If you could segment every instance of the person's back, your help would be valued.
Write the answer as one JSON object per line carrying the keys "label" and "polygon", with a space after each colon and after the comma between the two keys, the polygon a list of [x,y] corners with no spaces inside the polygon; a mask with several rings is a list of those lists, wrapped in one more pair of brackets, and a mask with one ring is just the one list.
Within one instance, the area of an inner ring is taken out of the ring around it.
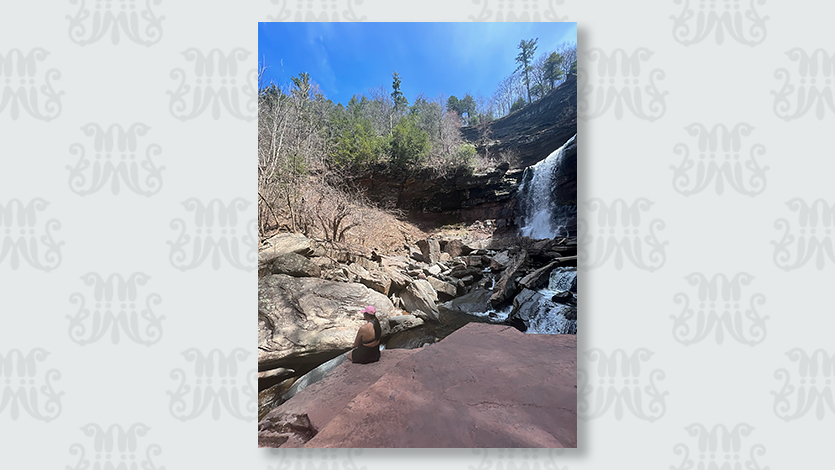
{"label": "person's back", "polygon": [[380,356],[379,346],[382,334],[380,323],[376,316],[376,311],[372,305],[362,311],[367,323],[361,326],[357,334],[354,344],[355,349],[349,353],[348,359],[355,363],[367,363],[379,361]]}

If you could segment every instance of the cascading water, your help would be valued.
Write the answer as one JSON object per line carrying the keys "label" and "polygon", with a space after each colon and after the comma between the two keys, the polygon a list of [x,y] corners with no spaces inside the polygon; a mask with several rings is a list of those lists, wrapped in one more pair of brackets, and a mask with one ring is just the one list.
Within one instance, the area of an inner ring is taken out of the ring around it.
{"label": "cascading water", "polygon": [[[576,318],[576,298],[574,292],[576,292],[576,277],[577,273],[575,268],[556,268],[551,273],[548,286],[538,292],[536,313],[529,321],[527,332],[535,334],[576,334],[577,329]],[[561,298],[561,301],[555,301],[554,298]]]}
{"label": "cascading water", "polygon": [[575,141],[576,135],[570,138],[563,146],[553,152],[545,159],[526,169],[519,190],[519,198],[522,206],[521,235],[537,239],[543,239],[569,235],[565,223],[560,223],[557,216],[555,204],[552,200],[552,191],[556,183],[556,169],[564,153],[564,149]]}

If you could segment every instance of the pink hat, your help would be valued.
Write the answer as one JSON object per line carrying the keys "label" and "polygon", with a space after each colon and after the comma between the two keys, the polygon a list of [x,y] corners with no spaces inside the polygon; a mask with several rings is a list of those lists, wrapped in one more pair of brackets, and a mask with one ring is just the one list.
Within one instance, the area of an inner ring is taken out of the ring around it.
{"label": "pink hat", "polygon": [[366,307],[359,313],[365,314],[366,313],[376,316],[376,308],[372,305],[370,305]]}

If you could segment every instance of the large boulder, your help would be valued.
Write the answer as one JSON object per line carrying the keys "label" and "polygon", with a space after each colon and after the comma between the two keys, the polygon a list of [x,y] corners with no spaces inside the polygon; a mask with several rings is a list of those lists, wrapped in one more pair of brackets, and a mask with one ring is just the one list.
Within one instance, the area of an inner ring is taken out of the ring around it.
{"label": "large boulder", "polygon": [[437,322],[439,317],[436,303],[438,299],[436,291],[428,281],[420,279],[411,282],[406,288],[401,295],[401,299],[405,310],[425,320]]}
{"label": "large boulder", "polygon": [[385,295],[388,295],[391,284],[391,279],[383,272],[377,269],[369,270],[357,263],[352,263],[346,268],[353,278],[352,281],[360,283],[372,289]]}
{"label": "large boulder", "polygon": [[259,371],[283,367],[305,370],[305,366],[315,365],[349,350],[352,346],[358,329],[365,322],[359,312],[368,305],[375,305],[384,335],[388,333],[388,318],[394,313],[394,307],[386,296],[361,284],[330,281],[317,278],[296,278],[285,275],[273,275],[259,280],[259,346],[258,351]]}
{"label": "large boulder", "polygon": [[290,233],[280,233],[271,237],[264,241],[264,247],[259,250],[258,257],[259,263],[269,263],[279,255],[287,253],[294,253],[306,256],[311,254],[315,249],[317,245],[314,241],[300,234]]}
{"label": "large boulder", "polygon": [[438,240],[432,239],[424,239],[417,242],[418,247],[420,248],[424,263],[425,262],[431,264],[438,263],[440,260],[440,244]]}
{"label": "large boulder", "polygon": [[526,251],[522,250],[516,255],[508,266],[503,272],[502,275],[496,283],[491,296],[491,303],[495,308],[504,303],[516,295],[519,291],[519,287],[514,279],[517,273],[528,260]]}
{"label": "large boulder", "polygon": [[389,266],[383,266],[382,271],[388,278],[390,282],[389,291],[399,291],[405,288],[411,281],[403,272],[395,267]]}
{"label": "large boulder", "polygon": [[503,270],[507,267],[511,260],[509,256],[507,251],[506,251],[495,254],[492,258],[490,262],[490,266],[492,270],[497,271]]}
{"label": "large boulder", "polygon": [[390,334],[393,336],[401,332],[423,325],[425,323],[422,319],[410,314],[400,315],[392,316],[389,320]]}
{"label": "large boulder", "polygon": [[450,310],[470,314],[486,312],[492,308],[490,301],[491,291],[486,289],[476,289],[469,293],[446,302],[438,306]]}
{"label": "large boulder", "polygon": [[431,276],[426,279],[432,287],[436,292],[439,300],[444,301],[449,300],[453,298],[457,295],[457,288],[453,285]]}
{"label": "large boulder", "polygon": [[509,317],[512,321],[518,321],[522,323],[526,329],[531,326],[531,322],[537,315],[541,299],[544,297],[541,293],[528,289],[523,289],[513,300],[513,309]]}
{"label": "large boulder", "polygon": [[448,253],[452,258],[458,257],[464,255],[470,254],[470,248],[464,244],[462,240],[458,239],[454,239],[447,242],[444,247],[444,252]]}
{"label": "large boulder", "polygon": [[270,270],[272,274],[284,274],[297,277],[319,277],[321,273],[321,269],[317,264],[303,256],[292,252],[279,254],[274,258]]}

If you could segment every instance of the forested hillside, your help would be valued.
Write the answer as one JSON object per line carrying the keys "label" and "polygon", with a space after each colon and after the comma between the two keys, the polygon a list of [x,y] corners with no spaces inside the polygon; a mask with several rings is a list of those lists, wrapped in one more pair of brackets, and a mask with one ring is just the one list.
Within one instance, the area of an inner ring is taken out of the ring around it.
{"label": "forested hillside", "polygon": [[[391,85],[356,93],[346,104],[334,103],[321,92],[313,77],[304,72],[292,76],[287,84],[259,83],[259,232],[262,238],[280,229],[328,240],[347,240],[362,243],[380,234],[368,225],[388,227],[387,235],[397,239],[410,229],[397,221],[398,211],[377,209],[379,200],[370,200],[354,182],[370,175],[406,176],[419,174],[437,177],[449,177],[488,172],[504,161],[516,161],[520,158],[513,150],[493,149],[483,143],[485,130],[489,135],[490,123],[504,116],[524,113],[576,72],[576,44],[564,44],[551,51],[536,55],[536,39],[519,43],[518,67],[513,74],[498,81],[494,95],[488,98],[467,93],[460,100],[456,95],[429,97],[420,94],[410,103],[401,90],[403,78],[394,70]],[[472,130],[476,138],[466,139],[464,131]]]}

